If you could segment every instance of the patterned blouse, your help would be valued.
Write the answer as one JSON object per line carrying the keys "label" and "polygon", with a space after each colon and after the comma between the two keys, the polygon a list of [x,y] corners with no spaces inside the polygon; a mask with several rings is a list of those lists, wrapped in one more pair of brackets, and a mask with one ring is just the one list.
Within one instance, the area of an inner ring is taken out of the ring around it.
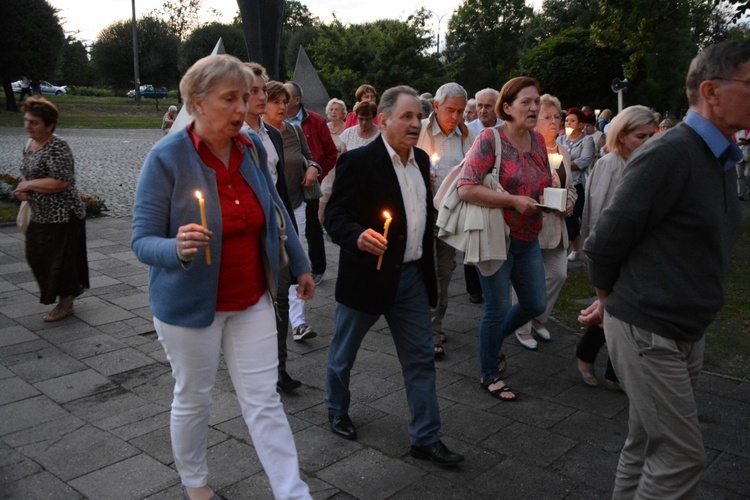
{"label": "patterned blouse", "polygon": [[74,159],[71,151],[66,141],[57,136],[54,136],[36,152],[31,152],[31,142],[24,148],[21,169],[22,176],[27,180],[50,178],[71,183],[68,188],[60,192],[47,194],[36,192],[31,193],[32,218],[34,222],[43,224],[52,223],[66,223],[69,219],[69,213],[71,209],[79,220],[85,218],[85,207],[78,194],[75,184]]}
{"label": "patterned blouse", "polygon": [[[527,152],[520,151],[511,144],[500,125],[497,129],[502,141],[502,155],[499,176],[499,183],[509,194],[526,196],[539,200],[545,188],[552,186],[552,178],[543,135],[532,130],[531,150]],[[491,172],[495,162],[495,136],[490,127],[480,133],[467,155],[457,185],[482,185],[485,176]],[[510,207],[503,210],[506,223],[510,229],[511,236],[526,242],[535,241],[542,226],[542,211],[530,216],[525,216]]]}

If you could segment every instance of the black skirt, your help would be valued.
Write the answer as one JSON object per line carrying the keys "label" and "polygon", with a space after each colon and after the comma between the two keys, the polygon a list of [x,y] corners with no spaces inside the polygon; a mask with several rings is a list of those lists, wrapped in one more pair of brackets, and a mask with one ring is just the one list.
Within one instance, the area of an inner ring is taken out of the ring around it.
{"label": "black skirt", "polygon": [[40,287],[40,303],[45,304],[57,303],[57,297],[78,296],[90,287],[86,243],[85,219],[78,219],[71,211],[68,223],[55,223],[43,224],[30,222],[26,235],[26,259]]}

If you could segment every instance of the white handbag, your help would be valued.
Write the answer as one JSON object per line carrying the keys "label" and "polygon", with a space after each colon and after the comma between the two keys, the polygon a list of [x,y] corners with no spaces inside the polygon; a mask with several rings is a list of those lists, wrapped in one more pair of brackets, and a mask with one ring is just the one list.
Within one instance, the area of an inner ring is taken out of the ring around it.
{"label": "white handbag", "polygon": [[25,234],[29,225],[32,215],[32,211],[30,202],[26,201],[22,201],[16,219],[16,223],[21,233]]}

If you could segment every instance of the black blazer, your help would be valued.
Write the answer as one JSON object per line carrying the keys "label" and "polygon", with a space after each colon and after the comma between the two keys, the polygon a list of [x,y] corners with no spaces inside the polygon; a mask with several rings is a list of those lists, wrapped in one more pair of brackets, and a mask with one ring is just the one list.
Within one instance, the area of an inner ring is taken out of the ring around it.
{"label": "black blazer", "polygon": [[[407,229],[405,209],[398,180],[382,136],[369,144],[345,153],[338,159],[332,193],[325,211],[325,227],[334,242],[340,246],[339,270],[335,295],[336,301],[351,308],[371,314],[382,314],[387,312],[393,304],[400,278],[405,250]],[[422,149],[414,148],[415,157],[426,188],[426,221],[422,244],[422,257],[419,262],[423,272],[429,303],[434,306],[437,300],[437,284],[433,256],[433,240],[434,208],[432,204],[429,177],[429,157]],[[388,249],[385,253],[380,272],[376,269],[378,257],[357,248],[357,238],[366,229],[370,227],[382,234],[385,220],[382,214],[386,209],[392,216],[388,237]]]}

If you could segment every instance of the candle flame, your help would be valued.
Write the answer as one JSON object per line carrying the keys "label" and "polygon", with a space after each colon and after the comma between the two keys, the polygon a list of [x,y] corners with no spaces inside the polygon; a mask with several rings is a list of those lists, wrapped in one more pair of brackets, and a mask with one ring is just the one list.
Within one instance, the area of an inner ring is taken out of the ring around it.
{"label": "candle flame", "polygon": [[437,163],[440,158],[440,157],[435,151],[432,155],[432,163],[435,164]]}
{"label": "candle flame", "polygon": [[202,193],[200,191],[196,190],[195,193],[196,198],[200,200],[201,199],[203,198]]}
{"label": "candle flame", "polygon": [[388,213],[390,212],[384,211],[383,214],[386,219],[391,219],[391,215]]}

